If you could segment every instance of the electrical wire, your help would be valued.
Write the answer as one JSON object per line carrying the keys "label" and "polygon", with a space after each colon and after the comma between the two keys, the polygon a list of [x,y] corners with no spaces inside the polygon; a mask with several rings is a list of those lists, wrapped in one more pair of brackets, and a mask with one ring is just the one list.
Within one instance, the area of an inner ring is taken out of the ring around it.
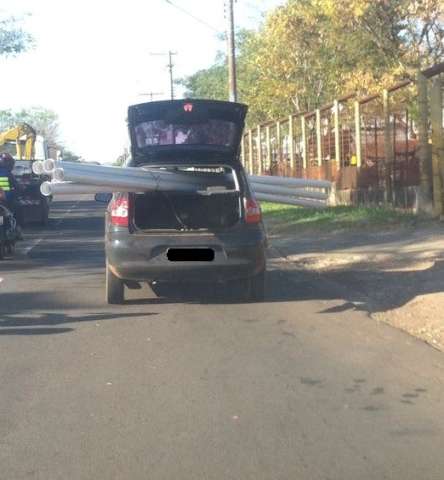
{"label": "electrical wire", "polygon": [[203,25],[219,34],[222,33],[221,31],[205,21],[195,16],[195,15],[181,7],[175,4],[170,0],[165,0],[168,4],[180,11],[186,15],[192,18]]}

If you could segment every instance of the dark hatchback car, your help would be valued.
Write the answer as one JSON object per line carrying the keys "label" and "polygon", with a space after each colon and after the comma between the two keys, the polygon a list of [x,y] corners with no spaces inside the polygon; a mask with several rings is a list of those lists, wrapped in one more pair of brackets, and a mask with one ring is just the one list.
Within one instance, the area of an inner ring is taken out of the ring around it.
{"label": "dark hatchback car", "polygon": [[139,193],[115,193],[108,205],[105,222],[106,274],[106,298],[109,304],[123,304],[125,287],[139,288],[141,282],[213,282],[239,300],[259,301],[264,297],[266,237],[261,217],[260,207],[253,195],[239,157],[240,143],[247,109],[245,105],[226,102],[199,100],[179,100],[147,103],[128,107],[128,121],[131,144],[131,159],[127,165],[151,170],[176,172],[199,181],[202,186],[198,191],[187,192],[174,190]]}

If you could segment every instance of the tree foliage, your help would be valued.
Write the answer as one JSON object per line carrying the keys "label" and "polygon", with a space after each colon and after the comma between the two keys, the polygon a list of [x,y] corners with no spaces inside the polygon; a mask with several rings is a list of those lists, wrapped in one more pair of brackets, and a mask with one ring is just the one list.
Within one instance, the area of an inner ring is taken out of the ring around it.
{"label": "tree foliage", "polygon": [[32,37],[21,28],[19,20],[14,17],[0,17],[0,56],[5,55],[14,55],[24,51],[32,45]]}
{"label": "tree foliage", "polygon": [[[438,0],[287,0],[285,4],[270,12],[258,30],[253,32],[240,32],[238,40],[238,79],[240,100],[250,105],[250,123],[281,116],[290,112],[311,110],[334,98],[355,91],[368,94],[401,79],[412,78],[416,70],[444,60],[444,1]],[[224,54],[219,54],[214,65],[182,80],[189,96],[227,99],[227,72]]]}

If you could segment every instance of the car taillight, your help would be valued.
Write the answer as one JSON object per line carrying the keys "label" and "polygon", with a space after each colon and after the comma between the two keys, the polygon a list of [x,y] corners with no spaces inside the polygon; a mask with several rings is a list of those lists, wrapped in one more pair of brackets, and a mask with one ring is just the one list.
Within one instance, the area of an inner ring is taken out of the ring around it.
{"label": "car taillight", "polygon": [[127,227],[128,225],[128,209],[129,205],[128,196],[127,195],[123,196],[119,196],[113,200],[110,206],[110,210],[111,224],[113,225]]}
{"label": "car taillight", "polygon": [[245,202],[245,219],[246,223],[251,224],[259,223],[261,220],[261,211],[259,203],[255,200],[251,198],[247,199],[246,197]]}

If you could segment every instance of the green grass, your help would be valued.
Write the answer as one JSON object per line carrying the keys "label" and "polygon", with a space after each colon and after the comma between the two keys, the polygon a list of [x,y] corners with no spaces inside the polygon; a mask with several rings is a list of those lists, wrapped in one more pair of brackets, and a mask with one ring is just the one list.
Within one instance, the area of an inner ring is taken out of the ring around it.
{"label": "green grass", "polygon": [[312,230],[316,231],[337,230],[354,230],[373,229],[412,225],[417,222],[417,218],[414,214],[401,212],[396,210],[385,207],[352,207],[348,206],[328,207],[324,209],[313,209],[265,202],[261,202],[262,211],[266,222],[273,231],[280,231],[290,229],[296,229],[300,231]]}

